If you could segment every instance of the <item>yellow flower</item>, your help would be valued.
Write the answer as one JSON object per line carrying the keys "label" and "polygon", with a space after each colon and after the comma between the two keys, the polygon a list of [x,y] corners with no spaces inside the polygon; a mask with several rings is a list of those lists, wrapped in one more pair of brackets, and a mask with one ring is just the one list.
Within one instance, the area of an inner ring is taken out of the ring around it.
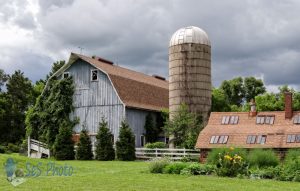
{"label": "yellow flower", "polygon": [[230,147],[230,150],[233,151],[235,149],[232,147]]}

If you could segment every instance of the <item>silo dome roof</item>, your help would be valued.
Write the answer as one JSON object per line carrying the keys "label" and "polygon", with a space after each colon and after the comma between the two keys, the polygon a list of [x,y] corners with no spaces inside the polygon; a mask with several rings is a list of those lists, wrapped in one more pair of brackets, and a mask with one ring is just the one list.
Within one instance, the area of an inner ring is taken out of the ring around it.
{"label": "silo dome roof", "polygon": [[192,43],[209,45],[210,47],[210,41],[206,32],[200,28],[193,26],[188,26],[190,27],[185,27],[178,30],[172,35],[169,45],[169,47],[174,46],[179,44]]}

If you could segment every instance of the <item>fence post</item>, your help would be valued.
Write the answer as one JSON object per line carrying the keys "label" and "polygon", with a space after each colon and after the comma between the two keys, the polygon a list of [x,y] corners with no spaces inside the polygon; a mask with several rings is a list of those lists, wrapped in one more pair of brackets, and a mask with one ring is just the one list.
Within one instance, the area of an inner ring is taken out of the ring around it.
{"label": "fence post", "polygon": [[30,136],[28,136],[27,141],[28,146],[27,151],[28,157],[30,157]]}
{"label": "fence post", "polygon": [[186,157],[186,149],[184,147],[184,157]]}
{"label": "fence post", "polygon": [[158,156],[157,148],[155,148],[156,159]]}

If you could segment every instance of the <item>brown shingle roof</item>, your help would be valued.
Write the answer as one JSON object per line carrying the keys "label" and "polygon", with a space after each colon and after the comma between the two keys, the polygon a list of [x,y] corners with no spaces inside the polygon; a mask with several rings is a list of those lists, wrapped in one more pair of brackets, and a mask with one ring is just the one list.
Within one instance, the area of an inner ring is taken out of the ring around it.
{"label": "brown shingle roof", "polygon": [[159,111],[163,108],[168,108],[168,81],[159,79],[139,72],[134,71],[118,66],[106,63],[100,60],[78,54],[72,53],[71,54],[69,63],[74,63],[77,59],[81,59],[91,64],[97,68],[108,74],[120,98],[127,107],[131,107],[145,109],[150,110]]}
{"label": "brown shingle roof", "polygon": [[[292,134],[300,134],[300,125],[293,124],[293,119],[285,119],[285,111],[276,111],[274,112],[258,112],[257,116],[258,115],[271,115],[275,116],[274,124],[256,124],[256,117],[251,117],[248,112],[212,112],[210,116],[208,124],[200,133],[196,144],[196,148],[204,149],[208,149],[218,147],[234,146],[238,147],[247,148],[255,148],[259,147],[266,148],[287,148],[300,147],[300,143],[287,143],[287,135]],[[246,141],[248,135],[267,135],[266,142],[265,144],[247,144]],[[227,144],[210,144],[211,136],[215,135],[228,135],[229,137]],[[221,122],[223,116],[239,116],[238,124],[234,125],[222,125]],[[292,116],[298,115],[300,112],[294,112]]]}

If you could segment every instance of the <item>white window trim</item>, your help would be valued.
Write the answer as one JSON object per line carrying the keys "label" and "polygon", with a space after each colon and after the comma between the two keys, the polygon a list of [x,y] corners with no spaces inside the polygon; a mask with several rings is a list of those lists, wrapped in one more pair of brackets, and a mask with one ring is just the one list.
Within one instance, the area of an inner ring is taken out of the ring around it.
{"label": "white window trim", "polygon": [[[91,81],[95,82],[99,80],[99,77],[98,72],[99,74],[98,69],[91,69],[90,77],[90,81]],[[93,72],[96,71],[97,73],[97,79],[95,80],[93,80]]]}
{"label": "white window trim", "polygon": [[64,75],[67,74],[69,78],[70,74],[70,72],[63,72],[62,78],[65,79]]}

